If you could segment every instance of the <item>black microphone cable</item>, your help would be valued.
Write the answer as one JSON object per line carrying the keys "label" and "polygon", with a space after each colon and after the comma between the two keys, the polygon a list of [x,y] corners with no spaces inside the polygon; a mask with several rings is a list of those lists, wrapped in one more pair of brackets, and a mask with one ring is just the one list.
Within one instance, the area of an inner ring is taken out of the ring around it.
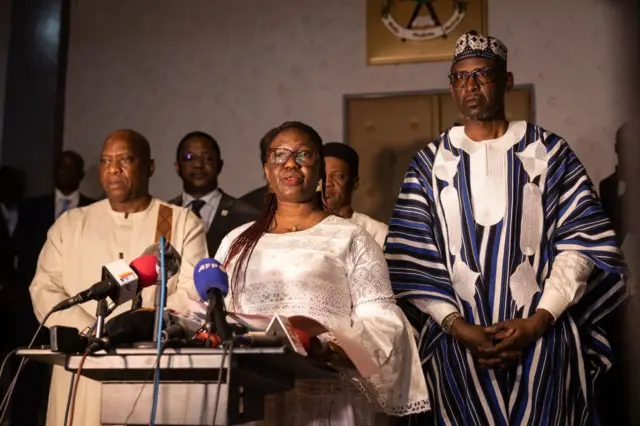
{"label": "black microphone cable", "polygon": [[[14,356],[18,349],[16,348],[7,353],[4,358],[2,364],[0,368],[0,379],[1,381],[6,366],[7,366],[12,356]],[[13,382],[10,382],[8,387],[7,388],[7,392],[11,392]],[[1,410],[4,405],[4,400],[2,406],[0,406]]]}
{"label": "black microphone cable", "polygon": [[[75,398],[74,392],[75,386],[74,387],[75,382],[76,374],[79,374],[79,370],[78,372],[71,372],[71,376],[69,385],[69,389],[67,399],[67,403],[65,409],[65,414],[64,419],[63,426],[67,425],[69,417],[73,399]],[[88,328],[88,332],[84,333],[85,336],[90,337],[94,332],[97,326],[98,320],[97,320]],[[81,366],[82,368],[82,364],[85,362],[82,362]]]}
{"label": "black microphone cable", "polygon": [[63,424],[63,426],[66,426],[68,421],[70,409],[74,386],[75,378],[75,372],[71,372],[71,374],[68,393],[67,399],[67,403],[65,409],[65,414]]}
{"label": "black microphone cable", "polygon": [[[86,359],[89,354],[89,348],[87,348],[84,353],[80,362],[77,370],[74,374],[73,385],[71,389],[71,394],[69,400],[70,404],[68,403],[69,408],[68,417],[68,426],[72,426],[73,424],[75,409],[75,403],[80,379],[82,370]],[[67,426],[67,424],[63,425]]]}
{"label": "black microphone cable", "polygon": [[4,370],[10,358],[16,353],[18,349],[17,348],[12,350],[8,353],[7,354],[3,360],[2,364],[0,368],[0,380],[1,380]]}
{"label": "black microphone cable", "polygon": [[[27,358],[23,358],[20,363],[17,370],[15,375],[0,405],[1,414],[0,415],[0,424],[2,424],[6,415],[9,410],[8,409],[17,381],[21,372],[25,365],[28,360]],[[33,336],[27,348],[27,350],[32,348],[38,336],[44,325],[53,312],[53,309],[46,314]],[[8,355],[9,356],[15,354],[15,350]]]}
{"label": "black microphone cable", "polygon": [[[28,360],[27,358],[23,358],[20,363],[3,399],[0,405],[0,425],[2,424],[6,415],[9,410],[8,409],[18,378]],[[40,323],[29,344],[27,350],[32,349],[33,346],[39,334],[50,316],[57,311],[51,309],[44,317]],[[0,367],[0,377],[5,364],[9,357],[15,354],[18,349],[15,349],[6,356],[2,367]],[[97,325],[97,320],[91,327],[87,335],[92,335]],[[114,305],[109,308],[109,314],[117,307]]]}

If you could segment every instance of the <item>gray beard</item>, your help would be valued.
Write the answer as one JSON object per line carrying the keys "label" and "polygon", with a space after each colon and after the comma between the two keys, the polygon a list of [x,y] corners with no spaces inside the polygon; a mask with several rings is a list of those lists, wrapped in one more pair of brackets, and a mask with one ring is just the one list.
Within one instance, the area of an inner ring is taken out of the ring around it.
{"label": "gray beard", "polygon": [[492,121],[496,118],[497,114],[495,112],[491,111],[486,111],[475,115],[465,116],[465,119],[472,121]]}

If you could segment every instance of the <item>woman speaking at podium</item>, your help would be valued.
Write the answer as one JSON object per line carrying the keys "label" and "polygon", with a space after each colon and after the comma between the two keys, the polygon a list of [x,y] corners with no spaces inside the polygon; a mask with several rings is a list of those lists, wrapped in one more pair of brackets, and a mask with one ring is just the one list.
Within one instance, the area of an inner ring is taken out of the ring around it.
{"label": "woman speaking at podium", "polygon": [[390,415],[400,416],[429,410],[428,394],[412,333],[404,314],[396,305],[391,288],[387,266],[381,249],[364,229],[327,211],[323,201],[325,177],[321,138],[313,128],[300,122],[287,122],[272,130],[262,139],[263,165],[269,188],[261,216],[254,222],[242,226],[226,235],[215,258],[226,266],[231,278],[227,302],[229,311],[268,315],[280,314],[286,316],[305,315],[360,342],[380,368],[380,374],[366,378],[323,381],[299,381],[293,391],[267,398],[264,421],[256,423],[261,425],[306,426],[320,424],[365,426],[390,424]]}

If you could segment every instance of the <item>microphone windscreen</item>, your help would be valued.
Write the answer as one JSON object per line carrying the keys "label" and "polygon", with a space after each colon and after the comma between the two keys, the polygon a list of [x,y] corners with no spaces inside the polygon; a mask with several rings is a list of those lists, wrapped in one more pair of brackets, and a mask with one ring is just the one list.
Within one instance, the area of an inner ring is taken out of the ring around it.
{"label": "microphone windscreen", "polygon": [[156,284],[158,280],[158,273],[156,269],[157,258],[152,255],[143,255],[133,260],[130,265],[132,269],[136,272],[139,278],[139,287],[144,288]]}
{"label": "microphone windscreen", "polygon": [[155,317],[155,312],[153,309],[144,308],[125,312],[109,320],[105,325],[105,334],[109,339],[109,344],[110,348],[114,348],[120,345],[125,345],[143,341],[150,341],[153,337]]}
{"label": "microphone windscreen", "polygon": [[157,257],[159,256],[160,248],[159,242],[157,242],[149,246],[143,251],[142,255],[152,255]]}
{"label": "microphone windscreen", "polygon": [[[181,257],[177,250],[168,242],[165,245],[165,266],[167,273],[167,279],[169,279],[177,274],[179,271],[181,263]],[[143,255],[151,255],[155,256],[158,260],[156,270],[159,275],[160,260],[160,242],[153,244],[149,246],[144,250]]]}
{"label": "microphone windscreen", "polygon": [[194,268],[194,283],[201,300],[208,300],[208,290],[214,288],[219,290],[224,297],[228,294],[228,276],[224,268],[216,259],[206,258],[198,262]]}

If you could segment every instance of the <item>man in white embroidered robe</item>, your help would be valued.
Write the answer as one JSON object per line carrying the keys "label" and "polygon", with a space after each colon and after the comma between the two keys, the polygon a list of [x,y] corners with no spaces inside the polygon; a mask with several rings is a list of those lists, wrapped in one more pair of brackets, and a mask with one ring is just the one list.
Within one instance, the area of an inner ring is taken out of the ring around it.
{"label": "man in white embroidered robe", "polygon": [[506,120],[504,94],[513,86],[513,75],[507,71],[507,49],[499,40],[471,31],[458,39],[449,77],[452,95],[467,120],[466,125],[453,127],[415,155],[407,173],[390,224],[386,253],[392,282],[401,306],[420,334],[419,344],[437,424],[456,425],[479,425],[597,424],[593,392],[595,379],[610,366],[611,356],[606,336],[598,321],[622,301],[626,294],[625,265],[615,240],[615,235],[582,165],[564,139],[528,122]]}
{"label": "man in white embroidered robe", "polygon": [[[149,195],[149,179],[155,170],[148,141],[141,135],[131,130],[120,130],[111,134],[104,143],[100,161],[100,175],[107,199],[86,207],[74,209],[63,214],[51,228],[39,258],[36,273],[30,288],[35,314],[40,322],[52,306],[101,280],[101,266],[120,258],[129,262],[141,255],[147,247],[155,242],[159,208],[164,206],[172,211],[171,243],[182,257],[180,272],[168,282],[167,306],[178,310],[183,309],[185,299],[198,299],[193,282],[193,267],[201,259],[207,256],[206,240],[202,223],[194,214],[183,208],[169,205]],[[85,426],[100,426],[101,392],[99,383],[83,377],[78,384],[73,424]],[[71,375],[60,367],[55,367],[52,378],[47,419],[47,426],[63,426]],[[48,319],[46,326],[62,325],[82,330],[94,323],[97,303],[92,301],[54,314]],[[143,306],[153,306],[155,286],[142,290]],[[131,308],[131,303],[126,303],[115,310],[110,317],[115,316]]]}

